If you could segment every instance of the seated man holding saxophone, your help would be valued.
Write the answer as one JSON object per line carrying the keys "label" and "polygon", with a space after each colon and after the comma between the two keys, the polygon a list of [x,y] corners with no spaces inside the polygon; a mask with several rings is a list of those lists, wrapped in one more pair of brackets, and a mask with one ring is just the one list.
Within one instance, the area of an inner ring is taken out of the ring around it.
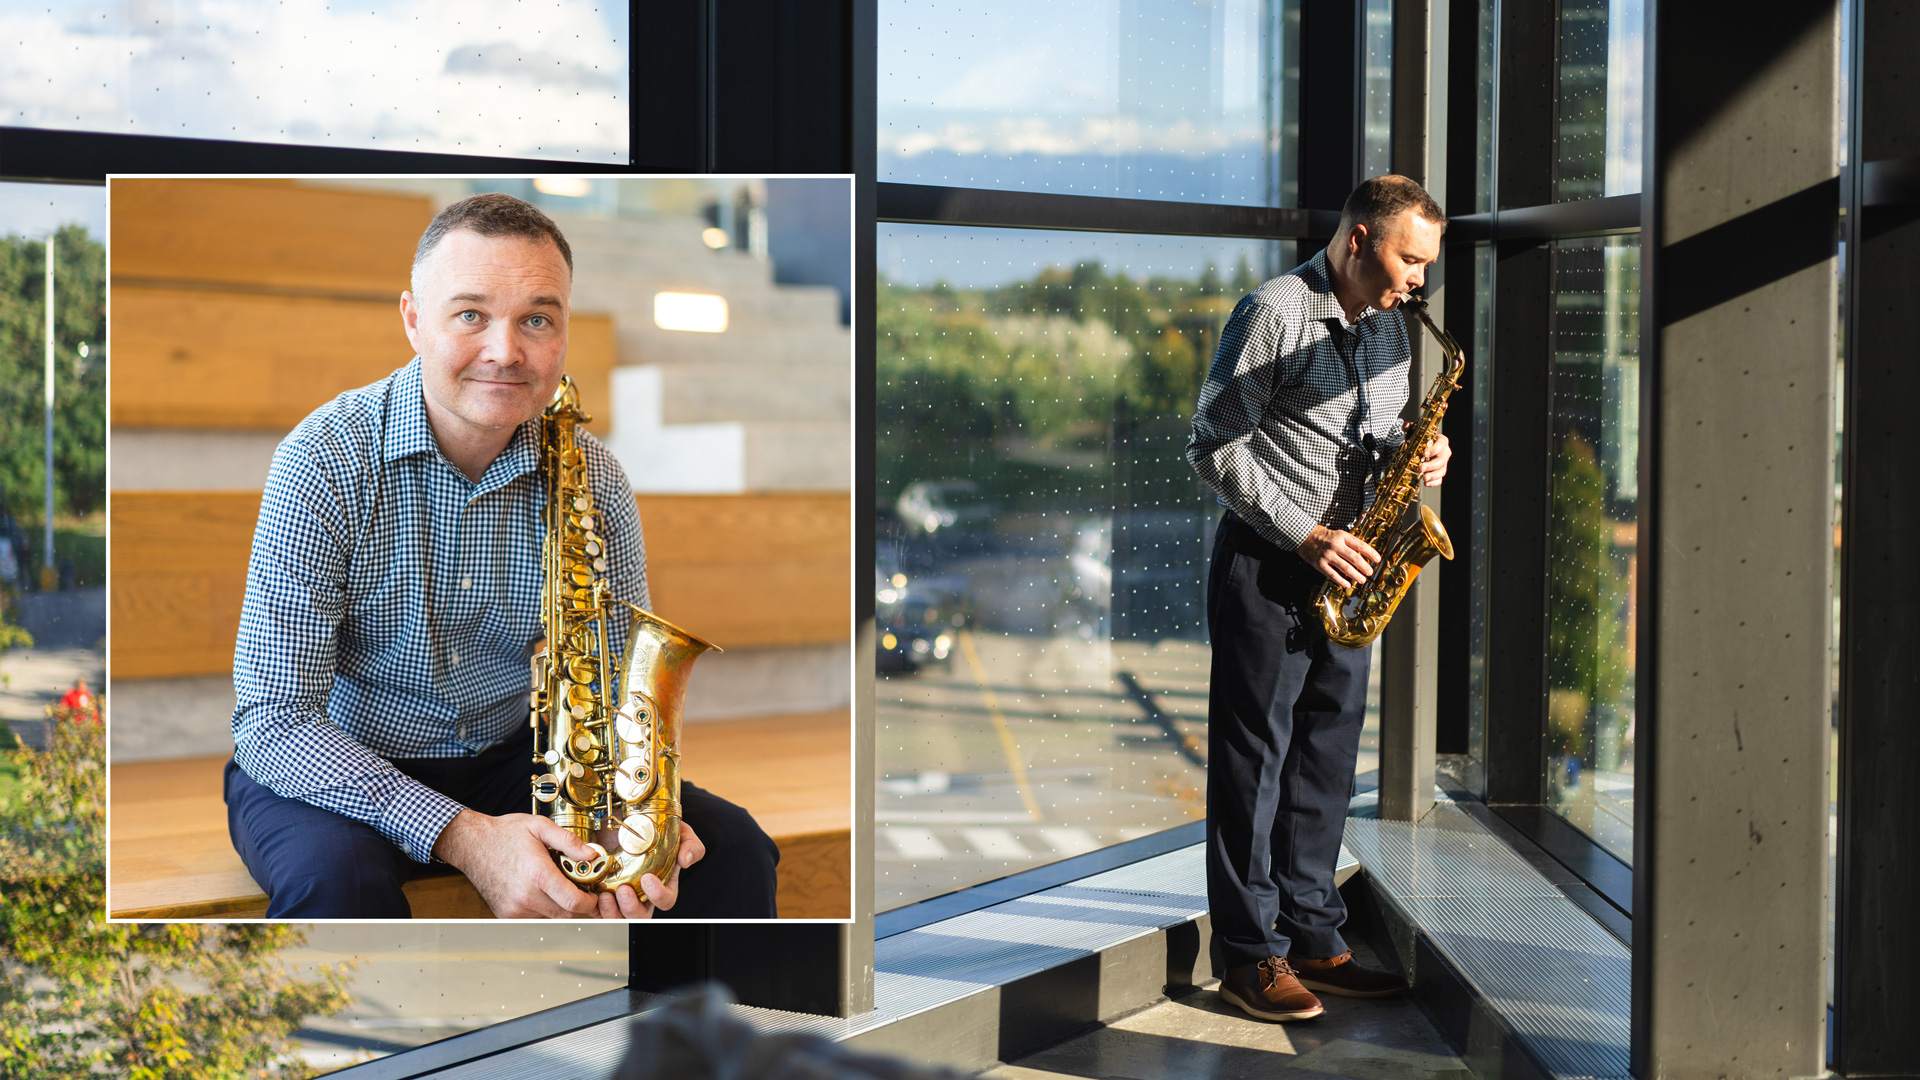
{"label": "seated man holding saxophone", "polygon": [[[269,896],[268,918],[403,918],[411,915],[402,887],[417,866],[438,860],[462,870],[499,917],[774,917],[776,846],[743,809],[681,781],[681,836],[671,872],[595,894],[569,880],[548,850],[584,865],[599,853],[549,816],[527,813],[537,758],[528,716],[530,655],[543,636],[541,417],[563,379],[572,277],[572,252],[552,219],[510,195],[482,194],[457,202],[437,215],[420,240],[400,313],[417,358],[382,381],[344,394],[307,417],[276,449],[253,543],[235,662],[234,758],[225,771],[230,833],[248,869]],[[579,430],[574,446],[598,519],[594,546],[611,600],[602,654],[619,657],[634,619],[623,605],[647,606],[644,547],[632,487],[618,462],[591,435]]]}

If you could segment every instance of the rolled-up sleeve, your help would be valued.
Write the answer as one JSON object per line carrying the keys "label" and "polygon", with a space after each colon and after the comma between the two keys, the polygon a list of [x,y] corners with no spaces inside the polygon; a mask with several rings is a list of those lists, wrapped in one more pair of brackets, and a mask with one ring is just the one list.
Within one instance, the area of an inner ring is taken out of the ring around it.
{"label": "rolled-up sleeve", "polygon": [[1286,377],[1282,358],[1294,355],[1298,343],[1289,341],[1286,328],[1273,309],[1251,294],[1240,301],[1226,324],[1200,394],[1186,455],[1193,472],[1235,513],[1265,538],[1289,551],[1296,550],[1317,524],[1316,520],[1267,478],[1269,465],[1280,453],[1259,425],[1280,380]]}
{"label": "rolled-up sleeve", "polygon": [[340,729],[328,715],[341,623],[346,613],[348,571],[355,540],[351,508],[359,504],[355,492],[336,490],[303,446],[290,439],[275,451],[252,546],[234,664],[236,707],[232,720],[237,765],[273,792],[367,823],[419,863],[431,862],[434,842],[462,805],[413,779]]}

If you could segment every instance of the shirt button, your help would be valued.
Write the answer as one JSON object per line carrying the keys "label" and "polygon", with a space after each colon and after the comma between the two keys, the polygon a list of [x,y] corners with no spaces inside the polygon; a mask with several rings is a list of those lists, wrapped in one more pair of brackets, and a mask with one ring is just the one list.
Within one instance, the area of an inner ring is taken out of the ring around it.
{"label": "shirt button", "polygon": [[470,589],[472,586],[472,582],[470,576],[463,576],[460,581],[460,587],[464,590]]}
{"label": "shirt button", "polygon": [[451,653],[450,658],[450,666],[457,666],[460,662],[460,654],[456,651]]}

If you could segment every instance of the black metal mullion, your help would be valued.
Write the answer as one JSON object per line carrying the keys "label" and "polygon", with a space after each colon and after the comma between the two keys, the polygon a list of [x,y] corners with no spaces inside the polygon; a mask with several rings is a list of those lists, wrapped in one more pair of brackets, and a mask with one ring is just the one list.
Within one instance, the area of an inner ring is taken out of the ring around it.
{"label": "black metal mullion", "polygon": [[1359,0],[1318,0],[1302,6],[1299,132],[1300,203],[1305,206],[1341,207],[1360,178],[1362,50],[1365,42],[1359,30],[1364,10]]}
{"label": "black metal mullion", "polygon": [[109,174],[162,173],[309,174],[475,174],[630,173],[656,171],[681,171],[685,166],[656,166],[399,151],[5,127],[0,127],[0,179],[100,182]]}
{"label": "black metal mullion", "polygon": [[1273,240],[1292,239],[1323,241],[1331,238],[1337,226],[1339,212],[1266,207],[1240,206],[893,183],[877,184],[877,215],[880,222],[1169,235],[1188,235]]}

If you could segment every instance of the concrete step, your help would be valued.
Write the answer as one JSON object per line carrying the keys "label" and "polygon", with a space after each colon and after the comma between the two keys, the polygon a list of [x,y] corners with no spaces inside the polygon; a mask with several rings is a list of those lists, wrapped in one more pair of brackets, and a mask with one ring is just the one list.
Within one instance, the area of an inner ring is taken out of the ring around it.
{"label": "concrete step", "polygon": [[747,327],[719,333],[705,333],[661,330],[652,324],[623,319],[618,322],[618,353],[621,364],[704,365],[752,363],[785,369],[814,368],[834,369],[845,375],[852,363],[850,330],[842,326],[800,326],[772,329]]}
{"label": "concrete step", "polygon": [[845,490],[851,486],[852,428],[845,420],[831,423],[759,423],[746,425],[746,480],[750,490]]}
{"label": "concrete step", "polygon": [[847,367],[823,365],[808,366],[732,363],[662,364],[664,394],[663,422],[670,424],[727,421],[750,423],[800,421],[831,422],[846,426],[851,416],[851,390]]}

